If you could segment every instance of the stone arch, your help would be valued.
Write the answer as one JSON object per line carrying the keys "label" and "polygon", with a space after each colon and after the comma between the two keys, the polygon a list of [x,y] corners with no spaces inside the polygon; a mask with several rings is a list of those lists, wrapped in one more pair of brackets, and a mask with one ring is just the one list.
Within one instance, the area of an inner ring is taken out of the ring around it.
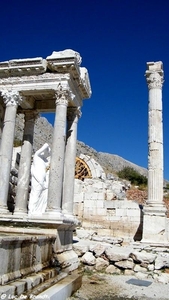
{"label": "stone arch", "polygon": [[79,157],[76,157],[75,175],[76,180],[77,179],[79,179],[83,181],[86,178],[96,178],[105,179],[106,177],[106,176],[102,167],[91,157],[87,155],[82,154],[81,153]]}
{"label": "stone arch", "polygon": [[79,157],[76,157],[75,173],[75,178],[83,181],[85,177],[86,178],[92,178],[92,175],[89,167],[85,161]]}

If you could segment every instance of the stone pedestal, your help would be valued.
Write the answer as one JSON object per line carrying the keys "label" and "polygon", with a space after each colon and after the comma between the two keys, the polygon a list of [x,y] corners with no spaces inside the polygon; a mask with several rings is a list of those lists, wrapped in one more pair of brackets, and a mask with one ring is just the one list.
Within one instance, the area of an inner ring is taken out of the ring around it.
{"label": "stone pedestal", "polygon": [[163,202],[163,134],[162,111],[162,96],[163,74],[163,69],[162,62],[152,62],[147,64],[148,69],[146,72],[146,77],[148,85],[149,91],[149,128],[148,145],[149,149],[148,158],[148,199],[143,211],[144,212],[143,231],[143,241],[160,242],[167,242],[166,233],[166,209]]}

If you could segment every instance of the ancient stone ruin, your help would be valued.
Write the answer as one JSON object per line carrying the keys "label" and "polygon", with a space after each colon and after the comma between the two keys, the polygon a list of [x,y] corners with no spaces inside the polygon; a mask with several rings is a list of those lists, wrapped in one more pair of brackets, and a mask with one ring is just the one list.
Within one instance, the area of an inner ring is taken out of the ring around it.
{"label": "ancient stone ruin", "polygon": [[[58,269],[64,269],[65,272],[60,274],[60,279],[66,276],[66,272],[78,269],[78,257],[72,249],[72,237],[73,231],[78,221],[73,215],[74,180],[76,149],[77,126],[78,120],[81,115],[80,109],[84,99],[91,97],[91,91],[88,73],[86,68],[82,67],[80,54],[72,50],[66,50],[58,52],[54,52],[45,59],[39,58],[11,60],[0,63],[0,107],[1,117],[0,172],[0,223],[1,237],[0,260],[1,264],[0,275],[0,294],[4,292],[8,295],[18,295],[22,293],[30,294],[35,286],[40,285],[45,279],[57,281]],[[49,172],[47,196],[44,210],[33,209],[33,205],[37,205],[37,200],[29,205],[29,191],[34,128],[35,120],[40,112],[55,112],[55,120],[52,145],[51,149],[45,144],[36,154],[36,158],[33,175],[35,184],[36,197],[43,198],[41,193],[46,194],[44,186]],[[21,150],[14,210],[10,212],[8,208],[8,196],[16,116],[19,112],[25,116],[23,141]],[[48,161],[50,155],[50,167]]]}
{"label": "ancient stone ruin", "polygon": [[[169,223],[166,217],[166,209],[163,202],[163,147],[162,106],[163,62],[147,63],[146,77],[149,90],[149,124],[148,191],[148,198],[146,203],[143,207],[135,201],[128,201],[126,197],[126,191],[130,186],[129,182],[121,181],[114,176],[105,173],[101,165],[93,158],[82,153],[76,156],[76,144],[78,119],[81,115],[80,109],[85,98],[90,98],[91,94],[90,82],[86,68],[81,67],[81,55],[71,49],[53,53],[45,59],[40,58],[13,60],[0,63],[0,185],[0,238],[1,242],[0,253],[0,294],[13,295],[43,295],[47,293],[54,297],[58,297],[57,282],[66,278],[69,273],[76,270],[81,262],[86,269],[102,271],[112,274],[116,273],[133,274],[140,278],[153,278],[165,283],[169,282],[169,275],[162,276],[160,271],[169,268]],[[35,122],[41,112],[55,112],[55,120],[51,146],[45,141],[37,148],[33,156],[33,139]],[[24,131],[22,145],[15,151],[13,147],[16,117],[20,114],[24,115]],[[69,284],[72,288],[67,288],[65,295],[69,296],[73,289],[73,283],[78,288],[80,284],[80,276],[74,272],[69,278]],[[17,171],[10,167],[17,162]],[[76,243],[73,243],[73,232],[75,232]],[[11,197],[11,187],[15,189]],[[19,159],[16,157],[19,151]]]}

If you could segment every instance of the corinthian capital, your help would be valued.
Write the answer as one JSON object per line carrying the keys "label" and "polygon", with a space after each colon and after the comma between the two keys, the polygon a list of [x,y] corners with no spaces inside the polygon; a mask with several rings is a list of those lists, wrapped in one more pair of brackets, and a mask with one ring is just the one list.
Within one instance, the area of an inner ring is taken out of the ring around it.
{"label": "corinthian capital", "polygon": [[148,86],[149,89],[160,88],[161,90],[163,85],[164,79],[164,73],[162,68],[163,66],[162,62],[155,62],[150,63],[147,63],[148,70],[146,72],[146,74],[145,74]]}
{"label": "corinthian capital", "polygon": [[6,106],[15,106],[19,105],[22,101],[22,98],[18,91],[12,90],[1,90],[1,94],[3,98],[4,102]]}
{"label": "corinthian capital", "polygon": [[68,105],[68,102],[69,100],[73,100],[75,96],[72,92],[71,94],[71,91],[63,89],[62,85],[60,84],[59,83],[58,88],[55,93],[56,99],[56,105],[61,104]]}

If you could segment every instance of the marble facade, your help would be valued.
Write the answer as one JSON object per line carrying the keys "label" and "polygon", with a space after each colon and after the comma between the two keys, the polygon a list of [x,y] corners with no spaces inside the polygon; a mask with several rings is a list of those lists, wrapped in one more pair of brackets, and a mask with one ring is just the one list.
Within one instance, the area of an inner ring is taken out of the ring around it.
{"label": "marble facade", "polygon": [[[5,234],[8,240],[10,249],[0,249],[3,253],[3,257],[11,257],[11,244],[15,253],[20,253],[21,258],[24,254],[25,248],[28,256],[36,256],[35,261],[30,261],[28,267],[26,260],[21,263],[18,257],[14,265],[10,266],[10,259],[6,259],[2,275],[0,273],[0,285],[8,284],[12,280],[19,279],[22,275],[21,269],[28,268],[27,275],[37,271],[39,272],[45,267],[50,267],[51,252],[53,256],[53,260],[60,260],[60,265],[64,262],[64,270],[71,271],[78,267],[78,258],[72,249],[72,241],[73,231],[79,221],[73,216],[74,176],[75,168],[76,146],[77,130],[78,120],[81,114],[80,110],[84,99],[90,98],[91,94],[91,88],[87,69],[81,66],[81,59],[80,54],[72,50],[68,49],[60,52],[54,52],[45,59],[40,57],[27,59],[20,59],[0,62],[0,241]],[[32,215],[28,213],[30,175],[32,161],[33,137],[35,121],[38,115],[43,112],[54,112],[55,116],[53,142],[51,149],[50,167],[49,174],[49,182],[46,211],[41,214]],[[21,151],[14,211],[10,212],[8,208],[8,197],[13,148],[16,115],[21,113],[25,115],[24,132]],[[37,246],[35,253],[32,247],[35,242]],[[32,236],[36,236],[35,240],[31,242]],[[48,243],[49,239],[52,239],[52,243]],[[11,274],[7,274],[9,269]],[[72,261],[67,264],[66,261]],[[71,187],[69,191],[67,187]]]}

